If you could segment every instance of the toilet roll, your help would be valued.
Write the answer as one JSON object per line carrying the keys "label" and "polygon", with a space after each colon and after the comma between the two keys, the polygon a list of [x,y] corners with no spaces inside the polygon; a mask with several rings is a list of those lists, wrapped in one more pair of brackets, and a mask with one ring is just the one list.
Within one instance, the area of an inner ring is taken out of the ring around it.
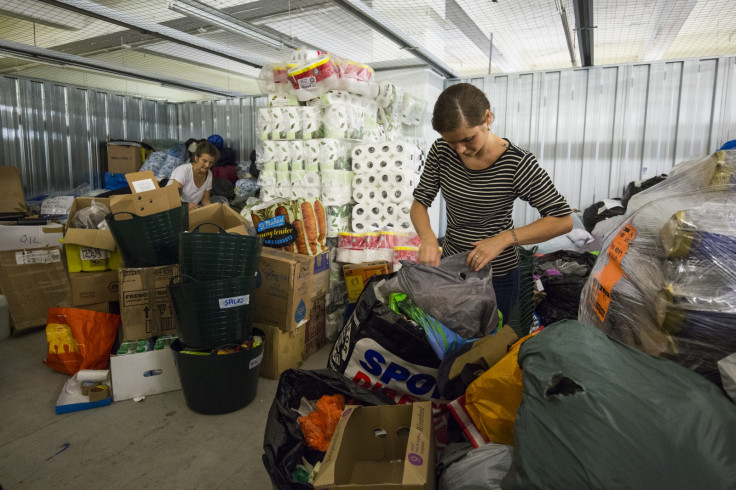
{"label": "toilet roll", "polygon": [[412,202],[413,201],[403,201],[405,202],[401,202],[397,208],[398,212],[397,214],[400,220],[403,219],[410,219],[410,213]]}
{"label": "toilet roll", "polygon": [[305,165],[312,164],[318,164],[320,156],[320,141],[322,141],[318,139],[304,140],[302,146],[304,155],[304,159]]}
{"label": "toilet roll", "polygon": [[356,188],[361,187],[365,185],[367,181],[366,176],[358,174],[353,177],[352,182],[352,188]]}
{"label": "toilet roll", "polygon": [[286,110],[288,108],[280,107],[268,107],[271,124],[271,139],[276,140],[282,140],[286,138],[286,131],[289,126],[288,114]]}
{"label": "toilet roll", "polygon": [[284,136],[286,140],[293,140],[302,137],[302,125],[300,107],[284,107],[282,116],[284,127]]}
{"label": "toilet roll", "polygon": [[264,141],[262,146],[261,155],[261,162],[277,162],[276,151],[276,142],[272,141]]}
{"label": "toilet roll", "polygon": [[340,170],[326,170],[321,172],[322,182],[322,196],[323,204],[327,205],[336,206],[348,204],[351,198],[351,183],[353,176],[352,171]]}
{"label": "toilet roll", "polygon": [[320,108],[316,107],[307,106],[305,107],[300,107],[300,114],[302,134],[302,138],[306,140],[318,137],[321,123],[321,113]]}
{"label": "toilet roll", "polygon": [[271,112],[269,108],[258,108],[258,114],[257,131],[260,141],[270,140],[271,134],[273,130]]}
{"label": "toilet roll", "polygon": [[387,196],[387,200],[393,203],[402,203],[408,198],[412,198],[412,193],[411,189],[405,186],[401,185],[392,186],[392,187],[386,191]]}
{"label": "toilet roll", "polygon": [[289,146],[291,142],[283,141],[274,141],[274,160],[277,164],[284,163],[289,164],[291,158]]}
{"label": "toilet roll", "polygon": [[330,138],[335,138],[344,139],[348,137],[349,119],[349,107],[343,104],[339,104],[337,105],[330,105],[323,110],[322,124],[325,137]]}
{"label": "toilet roll", "polygon": [[351,206],[348,204],[340,206],[328,206],[326,209],[327,233],[327,237],[337,237],[340,232],[346,232],[350,231],[351,213]]}
{"label": "toilet roll", "polygon": [[304,156],[304,147],[302,141],[288,141],[288,147],[290,168],[293,170],[303,170],[305,165]]}

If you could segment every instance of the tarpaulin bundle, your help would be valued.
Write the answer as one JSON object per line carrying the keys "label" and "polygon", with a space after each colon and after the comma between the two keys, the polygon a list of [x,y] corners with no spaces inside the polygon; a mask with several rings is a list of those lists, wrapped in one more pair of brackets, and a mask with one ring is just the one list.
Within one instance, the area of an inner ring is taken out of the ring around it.
{"label": "tarpaulin bundle", "polygon": [[736,411],[731,401],[715,386],[696,374],[668,360],[651,357],[607,337],[596,329],[576,321],[563,321],[549,326],[521,346],[519,360],[523,375],[523,394],[514,429],[514,459],[509,472],[502,484],[503,489],[538,488],[562,489],[582,488],[732,488],[736,478]]}

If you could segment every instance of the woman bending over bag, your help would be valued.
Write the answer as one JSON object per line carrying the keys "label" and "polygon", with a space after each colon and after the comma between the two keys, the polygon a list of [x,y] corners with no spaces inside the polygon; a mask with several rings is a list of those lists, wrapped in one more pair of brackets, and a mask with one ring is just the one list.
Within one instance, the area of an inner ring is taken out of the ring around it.
{"label": "woman bending over bag", "polygon": [[[481,90],[467,83],[460,83],[444,89],[433,108],[432,126],[442,137],[435,141],[427,156],[425,166],[418,185],[414,191],[410,217],[421,240],[418,262],[438,266],[441,257],[437,239],[431,228],[427,210],[440,190],[446,201],[447,229],[442,256],[467,252],[466,265],[476,272],[491,262],[494,288],[499,308],[506,322],[519,294],[518,246],[542,242],[569,232],[573,225],[570,209],[565,199],[555,188],[545,170],[540,167],[534,155],[490,131],[493,118],[489,101]],[[528,202],[539,211],[541,219],[515,230],[512,219],[513,204],[517,197]]]}

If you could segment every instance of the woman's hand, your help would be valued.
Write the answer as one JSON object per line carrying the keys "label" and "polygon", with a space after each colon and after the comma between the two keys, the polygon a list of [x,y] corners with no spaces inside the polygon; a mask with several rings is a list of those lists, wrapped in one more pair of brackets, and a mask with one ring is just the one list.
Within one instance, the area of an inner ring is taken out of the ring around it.
{"label": "woman's hand", "polygon": [[191,202],[189,204],[189,210],[194,210],[199,208],[201,206],[197,203]]}
{"label": "woman's hand", "polygon": [[418,263],[437,267],[440,263],[441,254],[437,240],[430,240],[421,242],[418,253]]}
{"label": "woman's hand", "polygon": [[479,271],[494,259],[509,246],[513,243],[510,232],[503,232],[495,236],[480,241],[470,242],[474,247],[468,254],[466,260],[466,264],[472,271]]}

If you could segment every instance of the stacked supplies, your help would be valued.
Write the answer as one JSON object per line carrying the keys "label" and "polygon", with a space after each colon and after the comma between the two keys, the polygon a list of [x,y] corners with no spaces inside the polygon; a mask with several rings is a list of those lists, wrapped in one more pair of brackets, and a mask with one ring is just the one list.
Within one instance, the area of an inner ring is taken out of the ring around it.
{"label": "stacked supplies", "polygon": [[357,202],[352,211],[352,230],[357,233],[379,230],[413,231],[413,227],[409,215],[413,189],[418,181],[421,158],[420,151],[416,146],[399,141],[400,142],[374,143],[355,146],[352,151],[352,167],[355,174],[352,181],[352,197]]}

